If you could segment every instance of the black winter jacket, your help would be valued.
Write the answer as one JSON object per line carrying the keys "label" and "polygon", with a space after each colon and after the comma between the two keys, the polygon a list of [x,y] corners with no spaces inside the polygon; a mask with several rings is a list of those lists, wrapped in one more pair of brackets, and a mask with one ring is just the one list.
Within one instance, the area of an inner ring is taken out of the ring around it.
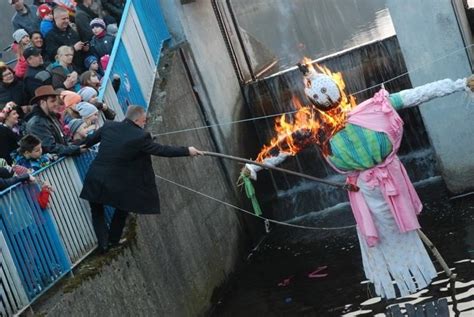
{"label": "black winter jacket", "polygon": [[[43,57],[47,59],[51,62],[55,62],[55,56],[57,55],[57,51],[59,47],[65,45],[73,47],[76,43],[80,41],[79,34],[69,26],[67,28],[65,31],[60,30],[55,24],[52,30],[47,33],[45,40],[45,48]],[[84,69],[84,55],[82,51],[75,51],[73,63],[76,69],[80,74]]]}
{"label": "black winter jacket", "polygon": [[51,74],[46,70],[44,66],[40,65],[42,66],[34,67],[29,66],[26,74],[23,81],[26,101],[27,99],[27,105],[34,96],[35,90],[39,87],[45,85],[51,85],[52,79]]}
{"label": "black winter jacket", "polygon": [[151,155],[170,157],[189,156],[188,148],[163,145],[153,142],[151,135],[126,118],[123,122],[107,121],[87,142],[87,147],[100,142],[99,153],[88,170],[80,197],[91,202],[109,205],[121,210],[145,214],[153,214],[160,213],[159,197],[155,181],[155,177],[151,159]]}
{"label": "black winter jacket", "polygon": [[61,129],[61,125],[58,119],[47,115],[37,104],[33,109],[26,124],[26,132],[34,135],[41,140],[44,153],[52,153],[57,154],[60,156],[67,156],[80,154],[80,149],[78,145],[68,144]]}
{"label": "black winter jacket", "polygon": [[75,22],[80,39],[80,40],[84,42],[92,40],[93,34],[91,28],[89,24],[91,20],[98,17],[91,9],[86,7],[82,4],[78,4],[76,7]]}

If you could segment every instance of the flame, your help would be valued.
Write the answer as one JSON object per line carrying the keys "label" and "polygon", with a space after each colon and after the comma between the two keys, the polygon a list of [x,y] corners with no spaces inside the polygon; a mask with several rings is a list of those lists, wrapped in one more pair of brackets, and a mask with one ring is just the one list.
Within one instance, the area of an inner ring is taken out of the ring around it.
{"label": "flame", "polygon": [[[258,162],[262,162],[265,158],[278,155],[278,153],[285,153],[293,156],[309,145],[316,144],[322,147],[324,154],[328,154],[327,143],[330,137],[342,129],[345,125],[347,114],[350,110],[356,106],[356,99],[352,96],[348,96],[345,92],[345,83],[340,72],[334,73],[324,66],[316,64],[316,71],[330,76],[336,83],[340,91],[341,97],[341,101],[337,107],[326,112],[320,111],[312,105],[304,105],[296,96],[292,96],[292,103],[296,111],[291,118],[285,114],[275,120],[275,125],[274,129],[276,133],[268,145],[264,145],[256,160]],[[315,70],[310,59],[304,58],[303,63],[307,65],[310,70]]]}

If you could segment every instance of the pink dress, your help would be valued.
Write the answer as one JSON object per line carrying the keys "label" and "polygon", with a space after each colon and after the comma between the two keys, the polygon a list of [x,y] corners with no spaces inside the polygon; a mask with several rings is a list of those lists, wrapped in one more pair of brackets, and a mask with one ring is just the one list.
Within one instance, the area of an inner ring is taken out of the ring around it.
{"label": "pink dress", "polygon": [[[386,90],[381,90],[370,99],[359,105],[349,113],[348,122],[352,124],[376,131],[386,133],[392,144],[392,151],[384,162],[369,169],[359,172],[340,172],[348,175],[347,182],[360,186],[360,192],[349,192],[349,199],[356,222],[365,273],[367,278],[374,284],[376,293],[381,297],[394,298],[400,295],[405,296],[427,286],[436,275],[436,271],[416,231],[420,226],[416,217],[422,211],[422,204],[402,164],[396,155],[400,145],[403,132],[403,122],[391,105]],[[393,281],[397,286],[400,294],[397,294]]]}

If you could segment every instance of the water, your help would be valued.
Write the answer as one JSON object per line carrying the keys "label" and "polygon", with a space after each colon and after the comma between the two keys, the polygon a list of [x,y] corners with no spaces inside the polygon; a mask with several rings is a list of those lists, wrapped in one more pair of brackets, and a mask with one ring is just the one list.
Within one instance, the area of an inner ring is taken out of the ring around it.
{"label": "water", "polygon": [[[439,271],[438,278],[426,289],[407,297],[390,300],[383,300],[375,296],[372,287],[365,281],[357,237],[354,229],[327,231],[304,230],[286,227],[274,227],[250,254],[245,262],[225,286],[215,301],[211,316],[358,316],[383,316],[388,305],[404,303],[424,303],[444,297],[448,298],[450,310],[454,312],[446,277],[437,263],[435,265]],[[428,181],[421,182],[417,188],[425,207],[420,219],[423,230],[436,246],[448,264],[459,275],[456,287],[458,304],[456,308],[461,312],[461,316],[474,316],[474,195],[450,201],[445,188],[439,177],[435,177]],[[342,204],[337,208],[323,212],[313,213],[296,221],[307,226],[341,226],[354,223],[348,205]],[[310,277],[309,274],[324,266],[328,267],[316,273],[328,276]]]}
{"label": "water", "polygon": [[[333,0],[329,1],[323,0],[235,0],[231,3],[244,36],[249,38],[247,51],[257,53],[264,50],[268,56],[266,63],[275,58],[278,62],[277,70],[283,70],[293,66],[305,55],[314,59],[325,56],[362,44],[395,35],[394,28],[384,0]],[[255,69],[259,66],[254,63]]]}

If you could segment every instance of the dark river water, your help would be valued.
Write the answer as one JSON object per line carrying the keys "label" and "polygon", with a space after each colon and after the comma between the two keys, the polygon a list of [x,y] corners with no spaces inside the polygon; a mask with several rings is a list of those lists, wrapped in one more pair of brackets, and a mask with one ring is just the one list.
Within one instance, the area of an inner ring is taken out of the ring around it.
{"label": "dark river water", "polygon": [[[388,305],[406,303],[419,304],[446,297],[453,316],[455,308],[460,311],[460,316],[474,316],[474,195],[451,200],[439,176],[418,184],[417,188],[425,207],[420,218],[422,229],[436,246],[448,264],[458,275],[456,286],[458,306],[453,308],[447,278],[438,263],[434,263],[440,274],[428,288],[410,296],[391,300],[383,300],[375,295],[370,285],[366,282],[362,266],[359,245],[354,228],[336,231],[307,230],[280,226],[273,227],[271,231],[249,255],[246,261],[230,280],[216,300],[210,316],[383,316]],[[344,205],[329,212],[318,212],[300,219],[299,224],[316,227],[343,226],[353,223],[349,207]]]}

